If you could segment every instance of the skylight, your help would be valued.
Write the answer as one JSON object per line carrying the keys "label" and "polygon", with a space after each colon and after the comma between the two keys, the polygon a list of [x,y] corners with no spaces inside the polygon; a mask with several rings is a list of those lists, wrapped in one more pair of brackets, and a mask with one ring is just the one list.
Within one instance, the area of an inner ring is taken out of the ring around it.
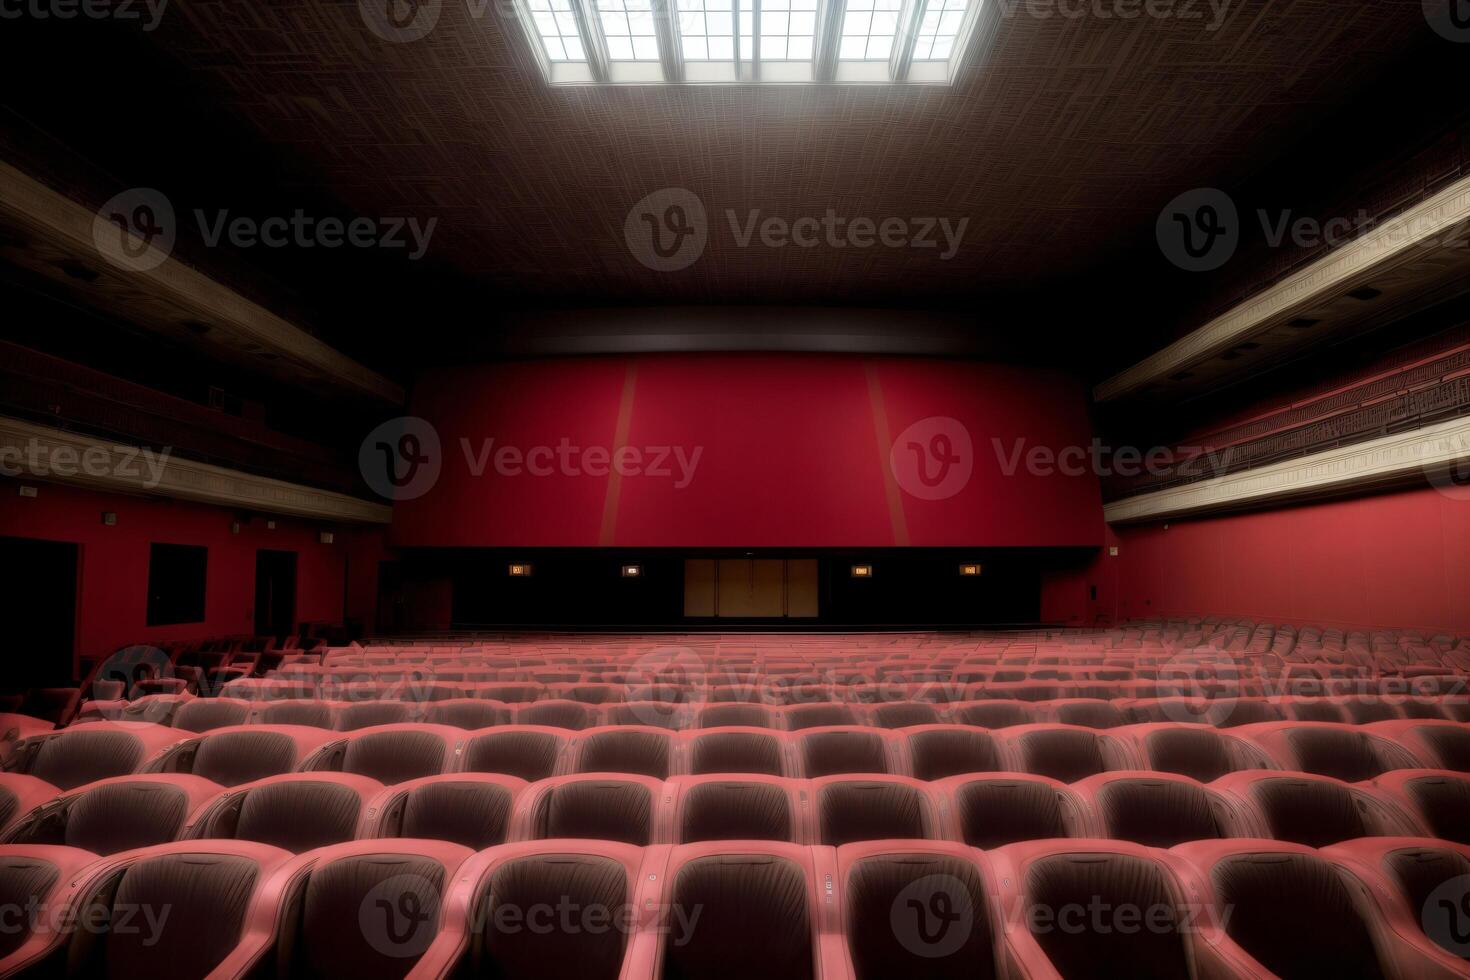
{"label": "skylight", "polygon": [[515,0],[535,55],[552,84],[757,83],[950,83],[957,71],[983,0]]}

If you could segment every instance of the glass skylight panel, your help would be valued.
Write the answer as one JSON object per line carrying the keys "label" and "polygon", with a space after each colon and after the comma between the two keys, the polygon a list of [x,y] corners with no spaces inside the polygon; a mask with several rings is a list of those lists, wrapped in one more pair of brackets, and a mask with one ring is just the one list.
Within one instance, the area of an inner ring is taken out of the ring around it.
{"label": "glass skylight panel", "polygon": [[651,0],[598,0],[597,7],[610,61],[659,61],[659,51],[656,26]]}
{"label": "glass skylight panel", "polygon": [[528,0],[533,21],[547,59],[553,63],[586,61],[586,57],[571,0]]}
{"label": "glass skylight panel", "polygon": [[679,18],[681,50],[685,61],[733,61],[735,57],[734,20],[733,0],[684,0],[679,5],[680,14]]}
{"label": "glass skylight panel", "polygon": [[949,84],[955,80],[961,56],[974,29],[980,4],[995,0],[513,0],[524,35],[550,84],[646,85],[651,84]]}
{"label": "glass skylight panel", "polygon": [[776,61],[809,61],[813,59],[815,50],[817,0],[760,0],[760,58],[761,62]]}
{"label": "glass skylight panel", "polygon": [[887,61],[892,53],[894,42],[897,34],[901,0],[848,0],[842,24],[838,56],[843,61]]}
{"label": "glass skylight panel", "polygon": [[964,22],[968,0],[928,0],[919,24],[913,55],[913,61],[947,61],[953,53],[956,40]]}

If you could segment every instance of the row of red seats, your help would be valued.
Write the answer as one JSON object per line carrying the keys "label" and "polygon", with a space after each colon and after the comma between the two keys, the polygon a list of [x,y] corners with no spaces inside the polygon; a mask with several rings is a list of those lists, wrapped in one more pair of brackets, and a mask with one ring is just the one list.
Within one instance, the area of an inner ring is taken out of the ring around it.
{"label": "row of red seats", "polygon": [[695,729],[678,733],[646,726],[611,726],[575,732],[540,726],[505,726],[471,730],[424,724],[381,725],[351,732],[283,725],[232,726],[198,734],[153,724],[91,723],[20,740],[6,767],[66,788],[110,777],[142,772],[187,772],[227,786],[294,771],[335,770],[370,776],[388,784],[455,771],[494,772],[535,780],[566,773],[621,772],[659,779],[688,774],[748,773],[809,778],[842,774],[889,774],[935,780],[966,773],[1002,771],[1035,774],[1070,783],[1109,771],[1142,769],[1176,773],[1207,782],[1231,772],[1270,769],[1306,772],[1358,783],[1400,769],[1428,768],[1470,772],[1470,724],[1412,719],[1361,726],[1305,722],[1264,723],[1226,731],[1197,725],[1149,724],[1106,730],[1043,724],[996,730],[937,724],[896,730],[854,726],[823,727],[788,733],[756,728]]}
{"label": "row of red seats", "polygon": [[1013,845],[988,852],[951,842],[879,841],[833,847],[747,841],[648,847],[566,840],[505,845],[477,852],[451,843],[418,840],[350,842],[300,854],[240,841],[189,841],[133,850],[101,859],[77,849],[35,845],[5,847],[0,878],[7,899],[41,912],[7,933],[0,973],[178,977],[443,978],[456,975],[601,980],[891,980],[895,978],[1128,977],[1174,980],[1282,977],[1388,977],[1427,980],[1468,976],[1460,909],[1470,848],[1430,838],[1357,840],[1323,849],[1252,839],[1190,843],[1166,850],[1106,840],[1057,840]]}
{"label": "row of red seats", "polygon": [[743,839],[834,845],[880,839],[951,840],[987,850],[1024,841],[1064,838],[1109,838],[1162,848],[1199,840],[1266,837],[1315,847],[1375,836],[1433,836],[1470,845],[1470,775],[1445,770],[1397,770],[1358,784],[1306,773],[1257,770],[1231,773],[1206,783],[1176,774],[1129,770],[1101,773],[1070,785],[1028,773],[968,773],[930,782],[902,776],[845,774],[809,779],[743,774],[677,776],[666,780],[623,773],[581,773],[528,781],[504,774],[453,772],[388,784],[360,773],[325,771],[280,774],[229,786],[196,774],[148,773],[108,778],[65,789],[28,774],[0,773],[0,843],[66,845],[102,855],[184,839],[241,839],[299,852],[358,838],[406,837],[449,841],[478,850],[508,842],[560,838],[594,839],[641,845]]}
{"label": "row of red seats", "polygon": [[[150,695],[133,701],[89,702],[80,711],[78,721],[145,721],[197,731],[242,724],[293,724],[347,731],[384,724],[423,722],[472,729],[517,723],[581,730],[606,725],[645,725],[673,730],[737,726],[792,731],[835,725],[869,725],[886,729],[949,723],[996,729],[1048,722],[1103,729],[1148,722],[1200,723],[1226,729],[1270,721],[1298,720],[1363,724],[1402,719],[1470,721],[1470,697],[1216,698],[1149,698],[1124,700],[1068,699],[1033,701],[990,699],[949,704],[918,701],[888,701],[873,703],[823,702],[775,707],[750,702],[684,703],[665,701],[618,701],[594,703],[564,699],[511,701],[458,697],[439,700],[412,697],[354,701],[304,699],[260,700],[233,698],[195,698],[185,695]],[[418,687],[389,693],[419,695],[443,690]],[[518,693],[495,688],[476,693]]]}

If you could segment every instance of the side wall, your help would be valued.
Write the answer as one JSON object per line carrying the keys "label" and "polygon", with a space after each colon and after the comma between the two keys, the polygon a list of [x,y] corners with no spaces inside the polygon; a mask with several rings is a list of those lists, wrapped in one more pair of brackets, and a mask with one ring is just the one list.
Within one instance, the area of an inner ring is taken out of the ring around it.
{"label": "side wall", "polygon": [[[134,642],[156,642],[254,633],[255,553],[262,548],[297,552],[297,622],[339,624],[346,618],[370,617],[376,601],[377,570],[384,534],[381,530],[333,527],[285,518],[253,517],[234,535],[230,525],[240,517],[233,510],[177,501],[110,494],[40,482],[36,499],[19,497],[17,480],[0,481],[0,536],[53,540],[80,544],[76,649],[82,655],[103,654]],[[146,614],[150,544],[157,542],[208,547],[205,620],[200,623],[148,628]],[[332,545],[321,544],[318,533],[330,529],[336,537]],[[113,527],[101,523],[104,511],[118,515]]]}

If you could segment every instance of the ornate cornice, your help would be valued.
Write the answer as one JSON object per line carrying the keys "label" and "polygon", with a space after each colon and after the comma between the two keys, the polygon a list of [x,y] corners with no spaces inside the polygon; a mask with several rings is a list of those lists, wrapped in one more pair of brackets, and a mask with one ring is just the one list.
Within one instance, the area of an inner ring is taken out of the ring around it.
{"label": "ornate cornice", "polygon": [[1460,419],[1415,431],[1393,435],[1219,478],[1121,500],[1105,506],[1105,520],[1111,524],[1135,523],[1296,502],[1417,482],[1421,485],[1441,486],[1470,505],[1470,489],[1451,485],[1446,476],[1453,468],[1470,463],[1470,420]]}

